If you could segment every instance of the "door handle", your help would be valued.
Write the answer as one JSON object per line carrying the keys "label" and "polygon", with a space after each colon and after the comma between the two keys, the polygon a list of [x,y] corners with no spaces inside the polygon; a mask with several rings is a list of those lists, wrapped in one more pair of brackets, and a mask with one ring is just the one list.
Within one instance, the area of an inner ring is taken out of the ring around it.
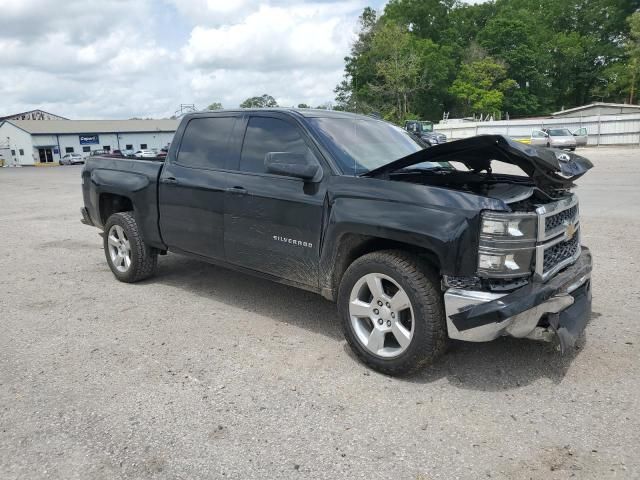
{"label": "door handle", "polygon": [[226,191],[232,194],[239,195],[245,195],[247,194],[247,190],[243,187],[239,186],[236,186],[228,188],[227,187]]}
{"label": "door handle", "polygon": [[177,184],[178,182],[178,180],[174,177],[166,177],[162,179],[162,182],[168,184]]}

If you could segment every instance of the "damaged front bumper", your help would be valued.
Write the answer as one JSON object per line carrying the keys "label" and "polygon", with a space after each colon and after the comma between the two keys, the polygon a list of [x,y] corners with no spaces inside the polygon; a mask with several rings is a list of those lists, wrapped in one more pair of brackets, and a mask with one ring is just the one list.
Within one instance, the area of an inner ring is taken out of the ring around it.
{"label": "damaged front bumper", "polygon": [[581,254],[575,263],[545,282],[533,281],[519,289],[508,294],[449,288],[444,295],[448,333],[450,338],[477,342],[489,341],[503,335],[540,340],[549,340],[556,334],[563,352],[574,346],[577,339],[586,326],[591,314],[591,281],[592,259],[589,250],[583,246]]}

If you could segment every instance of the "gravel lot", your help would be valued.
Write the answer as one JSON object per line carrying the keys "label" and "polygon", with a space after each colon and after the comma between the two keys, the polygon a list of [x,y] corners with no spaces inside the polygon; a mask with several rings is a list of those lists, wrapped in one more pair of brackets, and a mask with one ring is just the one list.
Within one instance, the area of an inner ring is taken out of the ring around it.
{"label": "gravel lot", "polygon": [[640,149],[602,148],[581,151],[597,166],[580,183],[583,241],[594,253],[594,313],[581,348],[563,358],[548,344],[504,338],[488,344],[453,343],[444,359],[415,377],[394,380],[366,369],[349,353],[337,322],[334,305],[315,295],[173,255],[160,258],[158,277],[136,285],[117,283],[106,264],[97,230],[80,224],[80,167],[0,169],[0,479],[227,478],[495,479],[640,478],[640,339],[638,321],[640,306]]}

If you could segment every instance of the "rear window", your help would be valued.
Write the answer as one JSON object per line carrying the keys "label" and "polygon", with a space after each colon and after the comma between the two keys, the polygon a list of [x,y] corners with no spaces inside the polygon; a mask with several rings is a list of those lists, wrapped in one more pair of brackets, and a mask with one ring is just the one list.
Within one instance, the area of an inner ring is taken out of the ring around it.
{"label": "rear window", "polygon": [[552,136],[572,136],[572,133],[570,132],[566,129],[550,129],[549,131],[549,135]]}
{"label": "rear window", "polygon": [[185,130],[178,155],[178,163],[192,168],[204,168],[223,169],[228,165],[227,161],[231,155],[231,134],[236,121],[235,117],[210,117],[208,118],[195,118],[189,121]]}

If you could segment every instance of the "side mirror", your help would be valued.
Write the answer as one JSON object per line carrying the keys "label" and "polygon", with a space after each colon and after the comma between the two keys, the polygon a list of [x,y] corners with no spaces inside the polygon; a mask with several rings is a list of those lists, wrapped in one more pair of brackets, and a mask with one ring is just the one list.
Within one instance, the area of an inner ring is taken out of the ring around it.
{"label": "side mirror", "polygon": [[321,173],[321,167],[313,156],[295,153],[283,152],[268,152],[265,157],[265,169],[267,173],[298,178],[307,181],[318,181]]}

